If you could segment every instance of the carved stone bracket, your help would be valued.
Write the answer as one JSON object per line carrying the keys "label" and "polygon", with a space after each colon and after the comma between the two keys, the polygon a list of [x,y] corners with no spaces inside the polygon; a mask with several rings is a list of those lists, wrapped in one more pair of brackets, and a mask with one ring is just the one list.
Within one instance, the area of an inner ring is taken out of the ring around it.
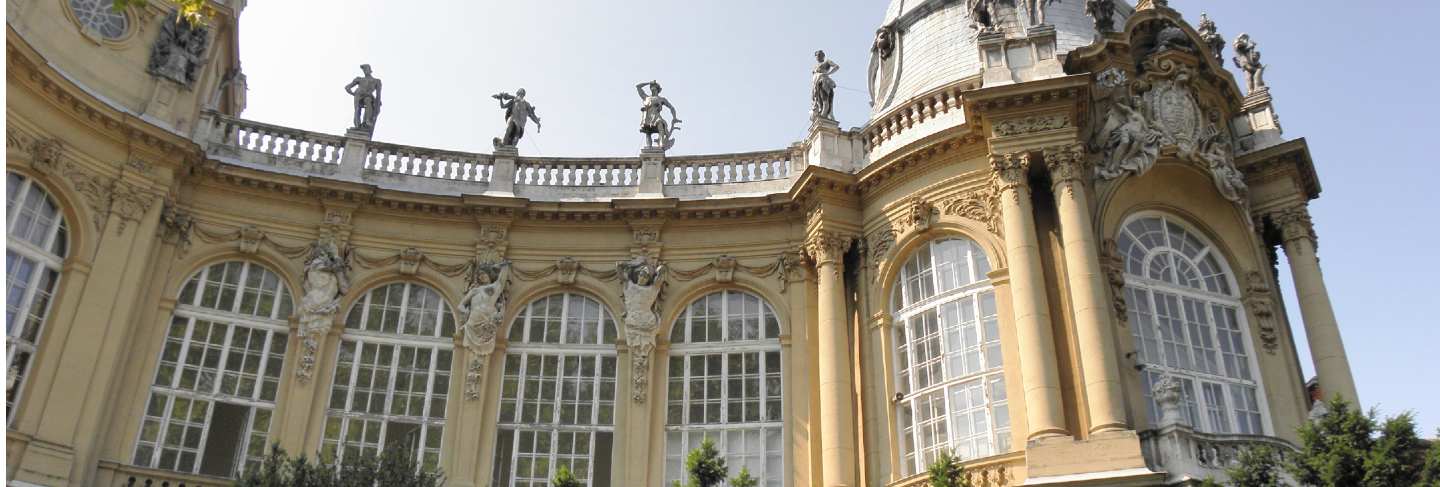
{"label": "carved stone bracket", "polygon": [[1263,347],[1268,354],[1275,354],[1279,347],[1278,332],[1277,332],[1274,295],[1264,275],[1260,272],[1251,271],[1246,273],[1246,284],[1244,302],[1246,307],[1257,319],[1256,328]]}
{"label": "carved stone bracket", "polygon": [[191,244],[191,236],[195,223],[190,213],[178,207],[174,201],[166,200],[163,205],[158,233],[163,243],[176,246],[181,256],[186,253]]}
{"label": "carved stone bracket", "polygon": [[1113,239],[1108,238],[1103,241],[1102,246],[1101,264],[1110,288],[1113,310],[1117,324],[1123,327],[1128,326],[1128,306],[1125,295],[1126,280],[1125,275],[1124,260],[1119,252],[1117,242]]}

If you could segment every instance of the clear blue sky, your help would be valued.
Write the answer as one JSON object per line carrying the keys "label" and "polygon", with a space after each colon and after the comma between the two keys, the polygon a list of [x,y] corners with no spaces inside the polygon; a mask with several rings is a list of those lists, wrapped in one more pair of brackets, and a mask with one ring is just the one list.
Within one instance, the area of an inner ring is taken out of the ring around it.
{"label": "clear blue sky", "polygon": [[[350,99],[341,89],[368,62],[384,82],[383,105],[376,140],[488,153],[491,138],[500,135],[502,114],[489,95],[525,87],[545,126],[521,143],[522,154],[553,156],[634,155],[641,146],[635,83],[658,79],[684,121],[674,153],[711,153],[781,148],[801,138],[808,124],[808,83],[813,50],[824,49],[840,66],[835,113],[845,127],[864,125],[868,114],[864,75],[872,33],[883,15],[884,0],[596,1],[592,0],[498,1],[459,0],[415,2],[336,0],[255,0],[242,15],[242,61],[250,86],[247,118],[338,135],[350,123]],[[1433,92],[1434,31],[1423,22],[1440,17],[1440,3],[1418,0],[1370,4],[1336,0],[1171,0],[1192,22],[1207,10],[1228,40],[1246,31],[1260,44],[1268,68],[1266,76],[1288,137],[1307,137],[1325,191],[1312,205],[1326,277],[1364,403],[1388,414],[1413,409],[1427,437],[1440,425],[1440,319],[1425,306],[1440,300],[1440,260],[1433,254],[1440,237],[1436,198],[1440,161],[1421,142],[1440,135]],[[1298,337],[1303,337],[1287,269],[1281,268],[1287,304]],[[1310,373],[1309,354],[1300,338],[1301,365]]]}

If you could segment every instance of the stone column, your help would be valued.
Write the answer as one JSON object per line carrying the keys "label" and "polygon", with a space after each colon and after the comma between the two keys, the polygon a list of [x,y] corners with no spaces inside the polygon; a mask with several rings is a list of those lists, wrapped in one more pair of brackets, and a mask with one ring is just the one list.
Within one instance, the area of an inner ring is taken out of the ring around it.
{"label": "stone column", "polygon": [[1030,440],[1046,437],[1069,435],[1065,425],[1053,333],[1044,283],[1044,277],[1034,222],[1028,178],[1031,155],[1027,153],[991,155],[991,164],[1000,201],[1006,256],[1010,271],[1016,335],[1021,354],[1020,362]]}
{"label": "stone column", "polygon": [[818,385],[820,409],[822,484],[827,487],[845,487],[857,485],[855,476],[857,459],[854,443],[853,381],[852,377],[843,273],[844,255],[851,245],[852,236],[821,231],[806,242],[806,250],[813,260],[817,271],[818,319],[816,347],[818,356]]}
{"label": "stone column", "polygon": [[1086,403],[1089,413],[1091,433],[1127,429],[1117,351],[1113,334],[1113,309],[1107,295],[1108,285],[1099,260],[1100,250],[1094,231],[1084,178],[1088,171],[1082,146],[1074,145],[1045,150],[1045,160],[1051,175],[1058,212],[1073,315],[1075,321]]}
{"label": "stone column", "polygon": [[1322,392],[1328,397],[1338,394],[1357,405],[1359,401],[1351,370],[1319,264],[1317,253],[1317,240],[1307,206],[1303,205],[1272,212],[1269,217],[1281,230],[1283,246],[1290,266],[1314,367]]}

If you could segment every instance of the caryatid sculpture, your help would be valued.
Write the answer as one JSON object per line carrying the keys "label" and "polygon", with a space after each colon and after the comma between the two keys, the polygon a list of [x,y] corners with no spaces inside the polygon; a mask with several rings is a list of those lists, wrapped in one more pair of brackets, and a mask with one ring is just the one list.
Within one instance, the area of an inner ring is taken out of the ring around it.
{"label": "caryatid sculpture", "polygon": [[1046,24],[1046,10],[1049,4],[1061,2],[1059,0],[1024,0],[1023,5],[1028,14],[1031,27],[1039,26]]}
{"label": "caryatid sculpture", "polygon": [[811,115],[813,119],[835,120],[833,114],[833,105],[836,83],[830,76],[839,71],[840,67],[837,63],[827,59],[823,50],[815,51],[815,56],[817,63],[813,69],[812,88],[812,108]]}
{"label": "caryatid sculpture", "polygon": [[1251,40],[1247,33],[1243,33],[1234,41],[1234,49],[1236,56],[1232,59],[1237,68],[1241,69],[1246,75],[1248,92],[1252,93],[1266,88],[1263,76],[1266,66],[1261,63],[1261,56],[1256,43]]}
{"label": "caryatid sculpture", "polygon": [[363,63],[360,67],[364,76],[357,77],[345,86],[345,91],[353,96],[354,102],[354,125],[351,129],[369,132],[373,131],[380,110],[382,85],[381,80],[372,76],[371,66]]}
{"label": "caryatid sculpture", "polygon": [[[674,146],[673,132],[679,129],[680,120],[677,115],[675,108],[667,99],[660,95],[662,89],[657,80],[636,84],[637,92],[642,100],[642,117],[640,130],[646,137],[646,148],[654,148],[658,145],[660,149],[667,150]],[[671,121],[667,123],[662,116],[663,108],[668,108],[671,114]],[[647,94],[645,89],[648,85],[650,92]]]}
{"label": "caryatid sculpture", "polygon": [[1097,32],[1101,34],[1114,31],[1115,0],[1087,0],[1085,5],[1084,12],[1092,18]]}
{"label": "caryatid sculpture", "polygon": [[330,329],[339,306],[341,297],[347,292],[349,285],[348,273],[349,267],[347,260],[332,240],[323,239],[314,244],[306,261],[303,287],[305,291],[300,303],[298,329],[302,340],[303,352],[300,366],[297,370],[297,377],[304,381],[311,378],[321,340]]}
{"label": "caryatid sculpture", "polygon": [[622,294],[624,301],[624,313],[623,318],[626,341],[632,356],[632,399],[644,403],[647,395],[651,356],[655,346],[656,334],[658,330],[658,316],[655,310],[661,288],[661,279],[666,266],[654,264],[642,256],[631,261],[617,263],[617,271],[623,283]]}
{"label": "caryatid sculpture", "polygon": [[481,394],[479,383],[484,371],[484,367],[494,350],[498,327],[503,317],[503,300],[510,273],[510,262],[505,262],[477,266],[472,272],[468,290],[462,299],[458,308],[464,320],[462,329],[464,346],[469,359],[466,378],[466,394],[468,399],[478,399]]}
{"label": "caryatid sculpture", "polygon": [[499,101],[500,108],[505,109],[506,127],[503,137],[493,139],[493,144],[496,148],[501,147],[516,147],[524,134],[526,125],[529,120],[533,120],[537,126],[537,134],[540,129],[541,123],[540,119],[535,112],[535,107],[525,99],[526,92],[522,87],[513,95],[504,92],[491,96]]}

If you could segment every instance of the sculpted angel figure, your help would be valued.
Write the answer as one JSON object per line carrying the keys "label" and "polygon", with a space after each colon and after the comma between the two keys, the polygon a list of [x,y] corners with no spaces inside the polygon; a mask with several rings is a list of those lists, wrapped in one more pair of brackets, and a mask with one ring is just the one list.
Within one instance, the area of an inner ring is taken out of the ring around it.
{"label": "sculpted angel figure", "polygon": [[623,282],[624,314],[623,318],[625,329],[626,341],[632,352],[633,368],[633,400],[640,402],[645,401],[650,365],[650,357],[653,351],[658,327],[658,316],[654,310],[662,287],[660,277],[666,269],[664,265],[656,265],[647,261],[641,256],[633,261],[617,263],[617,270]]}
{"label": "sculpted angel figure", "polygon": [[1252,41],[1248,33],[1242,33],[1234,42],[1234,50],[1236,54],[1233,60],[1234,64],[1245,73],[1247,82],[1248,91],[1252,93],[1266,88],[1263,76],[1266,66],[1261,63],[1261,56],[1256,43]]}
{"label": "sculpted angel figure", "polygon": [[348,289],[348,264],[333,241],[326,239],[313,245],[305,266],[304,291],[299,308],[299,329],[305,349],[300,372],[301,376],[308,376],[310,370],[313,366],[320,339],[330,329],[341,298]]}
{"label": "sculpted angel figure", "polygon": [[813,69],[812,86],[812,118],[834,120],[833,111],[833,105],[836,83],[830,76],[839,71],[840,67],[837,63],[827,59],[823,50],[815,51],[815,56],[817,63]]}
{"label": "sculpted angel figure", "polygon": [[1113,179],[1128,171],[1138,175],[1145,173],[1154,163],[1158,156],[1162,135],[1161,131],[1153,126],[1137,106],[1141,103],[1134,99],[1122,99],[1112,104],[1105,126],[1104,159],[1096,171],[1105,179]]}
{"label": "sculpted angel figure", "polygon": [[[642,117],[640,131],[646,138],[646,148],[656,147],[658,138],[658,146],[663,150],[669,150],[674,145],[673,133],[681,122],[674,107],[667,99],[660,95],[662,89],[658,81],[652,80],[648,82],[636,84],[637,93],[642,100]],[[670,110],[671,120],[668,124],[663,117],[661,111],[666,108]],[[650,91],[646,92],[647,85]]]}

